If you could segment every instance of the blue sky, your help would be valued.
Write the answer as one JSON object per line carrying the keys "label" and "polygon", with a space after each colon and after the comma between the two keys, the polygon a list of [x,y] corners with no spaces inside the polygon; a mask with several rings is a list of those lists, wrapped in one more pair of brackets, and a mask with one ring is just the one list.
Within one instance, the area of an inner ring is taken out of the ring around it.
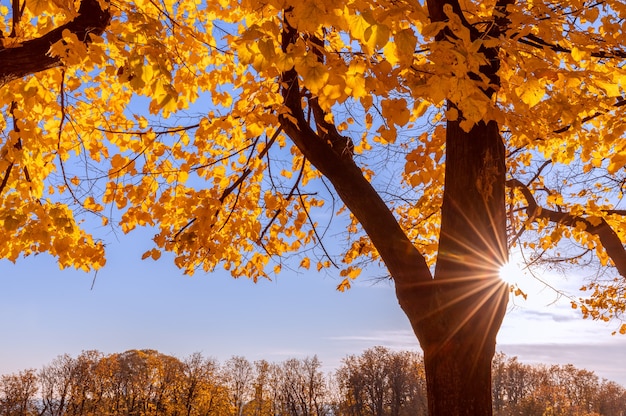
{"label": "blue sky", "polygon": [[[83,350],[96,349],[108,354],[134,348],[150,348],[181,357],[197,352],[225,361],[233,355],[242,355],[251,360],[264,358],[273,361],[317,355],[329,371],[337,366],[345,355],[359,353],[371,346],[382,345],[395,349],[418,350],[418,344],[395,298],[392,286],[387,283],[372,284],[368,277],[380,271],[364,272],[352,289],[342,294],[335,289],[340,277],[312,272],[284,271],[272,281],[253,282],[244,278],[234,279],[222,272],[185,276],[164,256],[158,262],[140,260],[142,253],[151,247],[150,231],[141,230],[108,243],[108,264],[98,273],[92,290],[93,275],[70,270],[60,271],[51,257],[44,255],[22,259],[15,265],[5,260],[0,261],[0,312],[3,341],[0,345],[0,373],[9,373],[28,368],[40,368],[60,354],[68,353],[75,356]],[[556,295],[525,278],[521,283],[529,293],[529,302],[519,298],[513,300],[498,339],[498,349],[527,363],[571,364],[593,371],[600,377],[626,384],[626,336],[610,336],[617,324],[586,321],[564,301],[553,303]],[[578,278],[557,282],[560,287],[573,288],[579,286]]]}

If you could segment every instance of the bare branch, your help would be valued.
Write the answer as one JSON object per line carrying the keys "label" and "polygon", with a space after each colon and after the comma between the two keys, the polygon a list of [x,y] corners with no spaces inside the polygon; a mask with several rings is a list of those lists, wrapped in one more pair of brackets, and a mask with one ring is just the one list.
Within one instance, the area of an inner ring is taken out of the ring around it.
{"label": "bare branch", "polygon": [[[286,201],[290,201],[292,199],[296,192],[303,176],[304,171],[306,164],[306,158],[303,158],[301,167],[299,171],[298,175],[290,191],[285,199]],[[273,216],[270,220],[265,226],[259,236],[260,241],[266,233],[282,211],[282,209],[276,209]]]}

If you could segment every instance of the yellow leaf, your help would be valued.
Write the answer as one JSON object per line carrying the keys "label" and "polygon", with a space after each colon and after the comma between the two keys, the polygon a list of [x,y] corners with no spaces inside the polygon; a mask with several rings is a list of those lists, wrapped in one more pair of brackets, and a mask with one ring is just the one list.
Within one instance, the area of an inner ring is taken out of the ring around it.
{"label": "yellow leaf", "polygon": [[258,48],[260,52],[267,61],[273,61],[276,55],[274,44],[272,40],[270,39],[262,39],[264,40],[259,40],[258,44]]}
{"label": "yellow leaf", "polygon": [[413,57],[417,43],[417,39],[412,29],[403,29],[394,34],[394,42],[397,48],[399,56],[406,57]]}
{"label": "yellow leaf", "polygon": [[617,83],[607,82],[600,80],[596,80],[596,84],[605,91],[606,95],[610,97],[620,97],[621,95],[620,87]]}
{"label": "yellow leaf", "polygon": [[45,12],[51,12],[56,11],[56,6],[53,1],[45,0],[26,0],[26,7],[33,15],[38,16]]}
{"label": "yellow leaf", "polygon": [[364,40],[364,32],[370,25],[363,15],[359,14],[354,14],[356,15],[351,15],[348,19],[350,33],[354,39]]}
{"label": "yellow leaf", "polygon": [[573,59],[577,62],[579,62],[587,58],[587,52],[578,48],[579,47],[573,47],[571,50],[571,55]]}
{"label": "yellow leaf", "polygon": [[104,210],[103,206],[95,202],[95,199],[91,196],[90,196],[85,199],[84,205],[83,203],[84,208],[93,212],[98,212]]}
{"label": "yellow leaf", "polygon": [[614,174],[624,167],[626,164],[626,151],[620,151],[611,155],[609,166],[608,165],[607,169],[610,174]]}
{"label": "yellow leaf", "polygon": [[279,71],[284,72],[289,71],[294,66],[295,60],[291,54],[279,52],[274,60],[276,67]]}
{"label": "yellow leaf", "polygon": [[386,60],[393,66],[394,66],[400,62],[396,48],[396,45],[392,42],[388,42],[383,49],[383,52]]}
{"label": "yellow leaf", "polygon": [[361,271],[361,269],[357,267],[353,267],[351,266],[340,271],[340,276],[344,277],[348,277],[350,279],[355,279],[360,275]]}
{"label": "yellow leaf", "polygon": [[388,42],[384,47],[384,53],[386,58],[392,65],[396,65],[398,63],[409,65],[412,63],[417,43],[417,39],[411,29],[403,29],[393,35],[393,42]]}
{"label": "yellow leaf", "polygon": [[373,51],[381,48],[387,44],[389,40],[389,36],[390,32],[388,27],[385,25],[379,24],[375,24],[370,26],[365,30],[363,34],[363,38],[367,46]]}
{"label": "yellow leaf", "polygon": [[519,87],[515,88],[515,91],[523,102],[527,104],[529,107],[533,107],[539,103],[543,98],[545,94],[545,88],[535,79],[530,79]]}
{"label": "yellow leaf", "polygon": [[322,270],[323,268],[327,268],[330,267],[330,262],[328,261],[324,261],[326,262],[318,262],[316,268],[318,272]]}
{"label": "yellow leaf", "polygon": [[337,290],[341,292],[343,292],[351,288],[351,284],[349,279],[345,279],[337,286]]}
{"label": "yellow leaf", "polygon": [[279,207],[280,203],[280,198],[274,195],[270,192],[266,192],[264,196],[264,201],[266,209],[274,211],[275,210]]}
{"label": "yellow leaf", "polygon": [[447,120],[450,121],[456,121],[458,118],[459,114],[457,109],[452,107],[445,111]]}
{"label": "yellow leaf", "polygon": [[368,91],[366,87],[364,74],[366,70],[365,64],[361,61],[353,60],[350,64],[345,78],[346,86],[351,89],[350,95],[355,98],[360,98],[365,110],[369,109],[372,104],[372,95]]}
{"label": "yellow leaf", "polygon": [[593,226],[595,227],[600,225],[602,222],[602,218],[598,216],[591,215],[587,217],[587,221]]}
{"label": "yellow leaf", "polygon": [[66,55],[67,51],[67,46],[64,40],[59,40],[50,46],[49,51],[48,49],[48,54],[53,57],[63,57]]}
{"label": "yellow leaf", "polygon": [[323,64],[317,61],[317,57],[313,54],[310,53],[303,58],[296,60],[295,66],[298,73],[302,78],[304,84],[312,93],[317,94],[324,86],[329,77],[329,73]]}
{"label": "yellow leaf", "polygon": [[526,301],[527,297],[527,294],[522,291],[519,287],[516,287],[514,290],[514,295],[517,296],[522,296]]}
{"label": "yellow leaf", "polygon": [[409,110],[405,99],[386,99],[381,102],[383,116],[391,123],[398,124],[396,125],[403,126],[408,123],[411,114]]}
{"label": "yellow leaf", "polygon": [[115,154],[111,160],[111,166],[112,170],[116,173],[120,170],[125,167],[128,162],[127,158],[124,157],[119,154]]}
{"label": "yellow leaf", "polygon": [[300,267],[308,270],[310,267],[310,259],[307,257],[303,258],[300,264]]}

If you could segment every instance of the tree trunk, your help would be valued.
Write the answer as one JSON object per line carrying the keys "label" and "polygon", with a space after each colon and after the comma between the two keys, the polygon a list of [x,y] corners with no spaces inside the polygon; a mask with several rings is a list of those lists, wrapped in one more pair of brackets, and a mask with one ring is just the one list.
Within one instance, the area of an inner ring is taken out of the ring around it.
{"label": "tree trunk", "polygon": [[[495,351],[495,339],[506,310],[508,288],[498,275],[499,268],[507,259],[505,211],[505,160],[504,147],[495,122],[477,124],[469,133],[460,129],[457,122],[449,122],[447,132],[445,185],[439,251],[434,278],[427,287],[398,290],[398,296],[424,351],[429,411],[430,416],[479,415],[491,415],[491,361]],[[417,304],[425,301],[429,304],[426,310]]]}
{"label": "tree trunk", "polygon": [[476,285],[464,285],[465,290],[477,292],[461,301],[457,298],[467,294],[462,288],[438,291],[436,297],[444,301],[438,307],[438,311],[427,318],[430,322],[421,324],[418,335],[423,349],[426,374],[429,416],[482,415],[492,415],[491,378],[491,363],[495,350],[495,338],[505,312],[508,293],[506,285],[494,283],[490,288],[482,290]]}
{"label": "tree trunk", "polygon": [[460,340],[446,345],[439,354],[425,354],[425,361],[429,415],[433,416],[442,415],[461,415],[474,416],[479,415],[483,416],[492,414],[491,389],[491,380],[490,369],[495,343],[487,342],[482,350],[469,351]]}

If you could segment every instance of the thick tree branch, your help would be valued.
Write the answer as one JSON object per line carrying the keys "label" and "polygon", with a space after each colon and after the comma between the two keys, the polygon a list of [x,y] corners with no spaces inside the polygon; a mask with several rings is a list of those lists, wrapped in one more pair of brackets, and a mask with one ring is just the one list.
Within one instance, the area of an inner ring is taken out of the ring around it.
{"label": "thick tree branch", "polygon": [[108,25],[111,17],[108,9],[103,9],[98,0],[83,0],[81,4],[76,18],[38,38],[25,41],[18,46],[0,50],[0,86],[19,78],[61,65],[61,61],[58,57],[50,56],[48,52],[51,46],[62,39],[63,30],[68,30],[77,36],[82,41],[86,43],[90,41],[88,34],[101,35]]}
{"label": "thick tree branch", "polygon": [[520,181],[516,179],[507,180],[507,186],[514,188],[519,189],[527,202],[527,215],[534,221],[538,219],[546,219],[551,222],[568,226],[575,227],[579,224],[584,224],[586,232],[594,235],[598,237],[604,249],[613,262],[620,275],[626,278],[626,250],[623,243],[617,234],[606,221],[602,218],[592,220],[585,217],[552,210],[540,207],[529,188]]}
{"label": "thick tree branch", "polygon": [[[283,129],[311,164],[317,168],[333,185],[338,195],[361,224],[386,264],[395,281],[397,290],[401,288],[413,287],[420,282],[431,282],[432,276],[424,258],[417,250],[402,229],[388,207],[352,159],[351,152],[346,151],[347,139],[342,140],[334,128],[321,122],[320,114],[314,114],[319,127],[327,131],[319,134],[313,130],[303,114],[300,88],[295,68],[282,74],[282,88],[285,105],[290,110],[290,114],[282,114],[279,118]],[[283,34],[283,49],[287,49],[288,45],[295,42],[298,33],[286,24]],[[310,100],[314,113],[321,111],[314,100]]]}
{"label": "thick tree branch", "polygon": [[349,137],[343,136],[338,132],[335,125],[324,120],[325,113],[319,105],[317,98],[308,99],[308,106],[312,109],[314,116],[318,135],[329,142],[334,151],[342,157],[352,159],[353,156],[354,146],[352,141]]}
{"label": "thick tree branch", "polygon": [[463,26],[469,29],[473,37],[476,38],[479,34],[478,30],[467,21],[458,0],[432,0],[427,2],[427,6],[431,22],[443,22],[448,20],[448,16],[446,13],[446,6],[448,6],[453,13],[458,16]]}

